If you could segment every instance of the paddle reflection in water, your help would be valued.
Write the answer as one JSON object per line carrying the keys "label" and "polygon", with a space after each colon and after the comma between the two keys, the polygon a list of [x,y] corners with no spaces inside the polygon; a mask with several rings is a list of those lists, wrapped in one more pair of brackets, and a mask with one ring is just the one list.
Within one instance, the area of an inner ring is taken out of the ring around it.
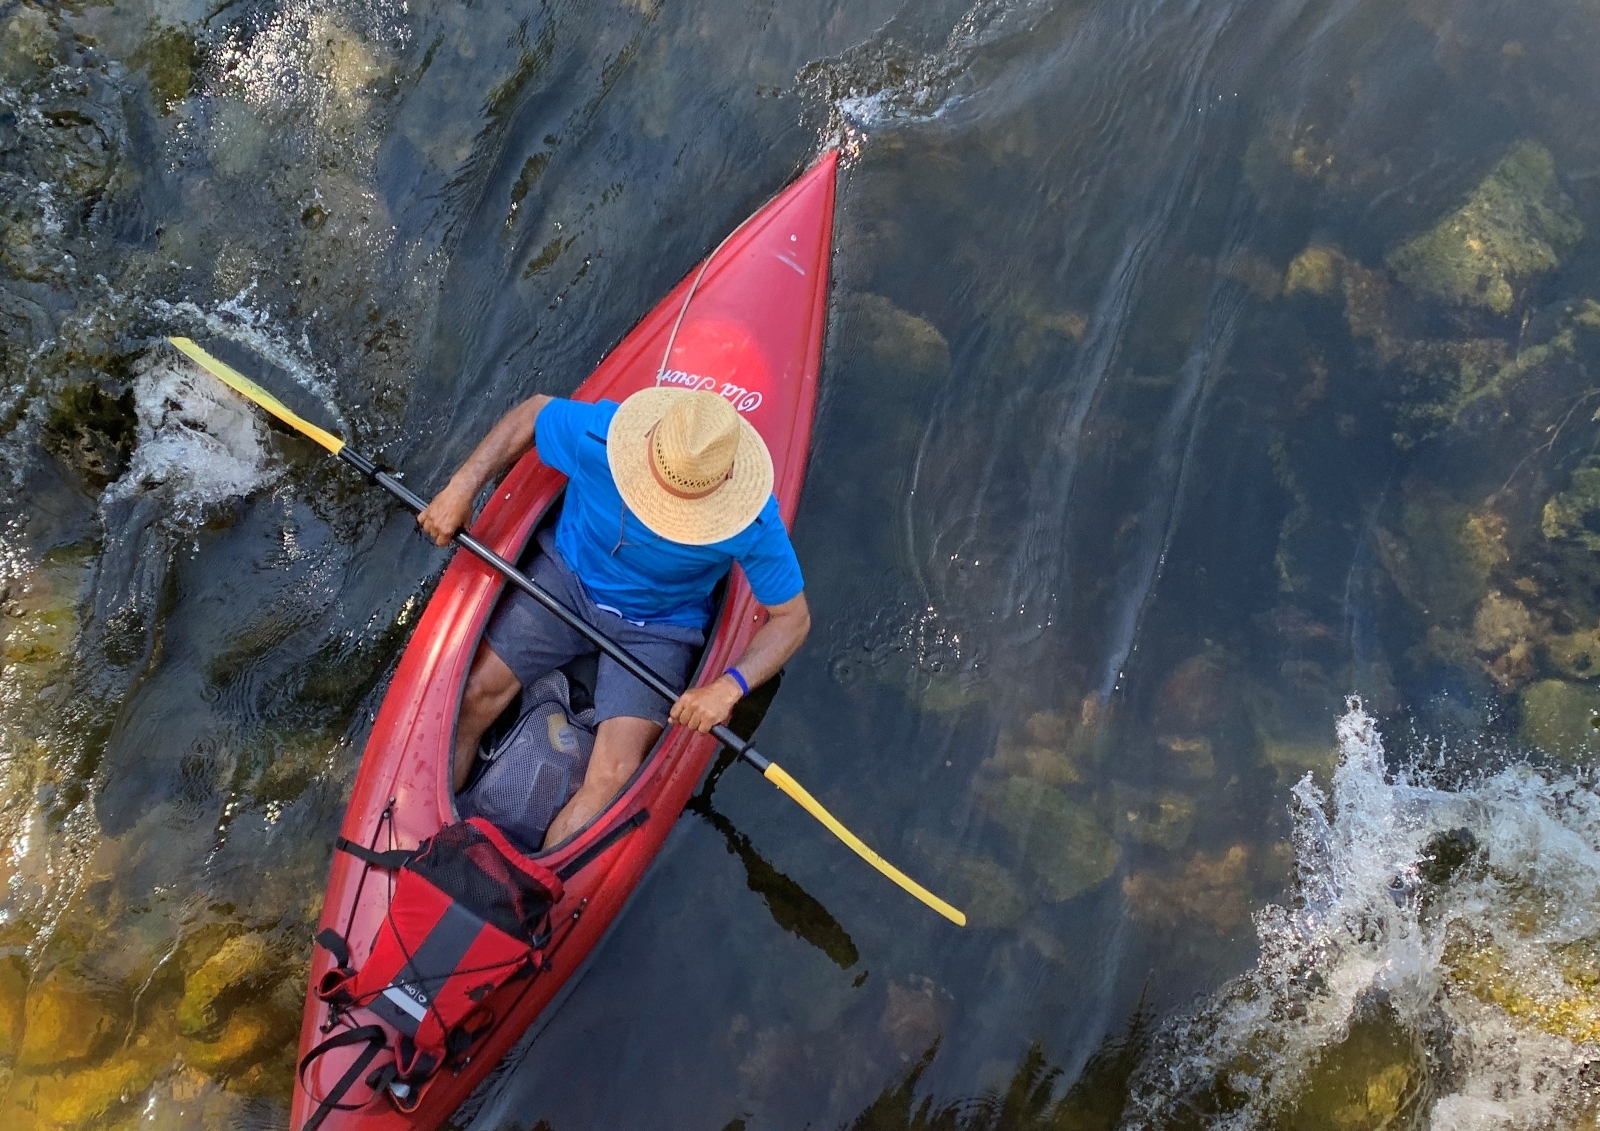
{"label": "paddle reflection in water", "polygon": [[[784,873],[772,866],[753,846],[750,839],[712,805],[712,796],[722,775],[737,759],[733,751],[722,749],[699,790],[684,807],[702,818],[723,836],[729,850],[744,866],[748,888],[761,897],[777,925],[820,949],[842,969],[851,969],[859,959],[859,952],[847,932],[827,910],[825,906]],[[735,733],[750,741],[782,683],[782,673],[752,691],[751,695],[740,702],[728,724]]]}

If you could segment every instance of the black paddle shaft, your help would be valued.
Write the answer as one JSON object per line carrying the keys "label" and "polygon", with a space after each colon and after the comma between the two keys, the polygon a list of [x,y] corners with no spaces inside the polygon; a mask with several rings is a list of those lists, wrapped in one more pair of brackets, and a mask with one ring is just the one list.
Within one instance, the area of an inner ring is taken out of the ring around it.
{"label": "black paddle shaft", "polygon": [[[454,541],[499,572],[510,582],[542,605],[570,628],[577,632],[669,703],[675,702],[680,693],[655,672],[604,633],[571,611],[557,598],[467,531],[454,534]],[[384,488],[417,514],[427,508],[426,502],[373,460],[346,445],[338,451],[339,457],[374,483]],[[771,763],[725,725],[718,724],[709,733],[764,774]]]}

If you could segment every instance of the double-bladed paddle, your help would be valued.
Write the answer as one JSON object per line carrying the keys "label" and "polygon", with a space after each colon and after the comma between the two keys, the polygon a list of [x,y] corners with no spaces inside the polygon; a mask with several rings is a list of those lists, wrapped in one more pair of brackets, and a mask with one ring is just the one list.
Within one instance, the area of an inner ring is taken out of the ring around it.
{"label": "double-bladed paddle", "polygon": [[[168,340],[189,358],[231,388],[300,433],[307,436],[404,503],[411,511],[420,513],[428,504],[374,461],[349,447],[342,439],[300,417],[263,388],[214,357],[186,337],[172,337]],[[966,915],[903,874],[843,825],[782,768],[765,757],[725,725],[713,727],[711,734],[819,821],[850,848],[898,886],[952,922],[964,927]],[[455,533],[454,541],[480,558],[668,702],[675,702],[680,693],[609,637],[570,611],[555,597],[466,530]]]}

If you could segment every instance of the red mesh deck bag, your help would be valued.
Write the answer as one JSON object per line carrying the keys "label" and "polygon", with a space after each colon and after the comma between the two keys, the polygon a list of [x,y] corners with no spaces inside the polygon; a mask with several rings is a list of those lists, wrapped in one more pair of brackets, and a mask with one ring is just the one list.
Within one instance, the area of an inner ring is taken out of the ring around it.
{"label": "red mesh deck bag", "polygon": [[507,982],[538,970],[549,935],[549,910],[563,894],[562,880],[549,869],[521,855],[492,824],[474,817],[445,827],[411,854],[376,853],[342,841],[339,847],[382,867],[399,867],[388,911],[367,959],[354,971],[340,954],[345,940],[319,938],[341,961],[318,987],[318,995],[341,1008],[365,1008],[400,1033],[394,1068],[401,1081],[423,1082],[450,1059],[463,1053],[494,1021],[494,994]]}

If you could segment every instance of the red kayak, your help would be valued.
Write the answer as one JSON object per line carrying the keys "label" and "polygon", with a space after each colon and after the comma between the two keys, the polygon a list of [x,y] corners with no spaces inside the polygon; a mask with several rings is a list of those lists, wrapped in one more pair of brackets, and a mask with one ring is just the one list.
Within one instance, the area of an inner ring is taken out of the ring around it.
{"label": "red kayak", "polygon": [[[622,400],[638,389],[658,384],[716,390],[760,430],[773,458],[776,496],[786,525],[793,521],[807,461],[825,322],[837,156],[831,152],[740,227],[638,324],[572,396],[580,401]],[[535,859],[558,873],[576,867],[550,917],[555,931],[542,969],[493,1027],[431,1081],[414,1111],[403,1113],[385,1090],[367,1088],[365,1064],[337,1110],[317,1110],[353,1068],[361,1047],[335,1047],[312,1060],[295,1086],[290,1128],[300,1131],[316,1113],[331,1131],[417,1131],[441,1126],[530,1027],[599,941],[640,881],[717,750],[716,739],[671,726],[619,797],[578,836]],[[379,850],[412,849],[458,819],[449,782],[455,720],[471,659],[504,584],[503,577],[470,553],[457,553],[429,603],[396,671],[370,735],[341,831],[344,840]],[[529,452],[495,491],[472,532],[509,560],[518,560],[566,482]],[[393,875],[345,852],[335,852],[319,927],[348,939],[351,963],[361,964],[387,915]],[[731,576],[696,678],[707,682],[736,661],[765,615],[738,570]],[[381,1023],[369,1010],[333,1010],[313,991],[308,995],[300,1043],[301,1056],[356,1027]],[[315,988],[336,964],[333,954],[318,946],[309,978]]]}

